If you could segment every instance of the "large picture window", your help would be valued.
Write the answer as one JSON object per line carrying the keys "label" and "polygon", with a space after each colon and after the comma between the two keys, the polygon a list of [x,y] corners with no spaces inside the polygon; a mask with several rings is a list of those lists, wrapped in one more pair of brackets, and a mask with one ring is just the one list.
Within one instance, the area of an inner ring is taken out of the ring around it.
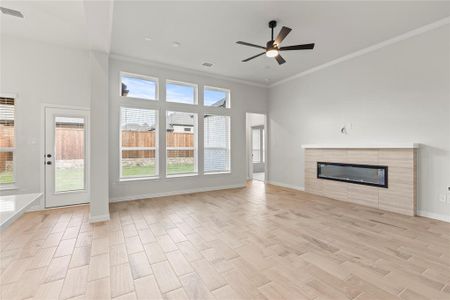
{"label": "large picture window", "polygon": [[154,78],[141,75],[129,74],[130,73],[120,72],[121,86],[121,91],[120,89],[121,96],[126,97],[136,98],[148,100],[158,100],[158,80]]}
{"label": "large picture window", "polygon": [[229,172],[231,168],[230,163],[230,116],[206,115],[204,117],[204,173],[223,172]]}
{"label": "large picture window", "polygon": [[15,154],[15,99],[11,98],[0,98],[0,185],[9,185],[15,183],[15,168],[14,164]]}
{"label": "large picture window", "polygon": [[171,111],[167,111],[166,120],[166,129],[167,175],[196,174],[197,172],[197,114],[193,113]]}
{"label": "large picture window", "polygon": [[120,128],[121,142],[121,155],[120,174],[121,178],[151,177],[158,176],[158,112],[154,110],[138,108],[121,107],[121,124]]}

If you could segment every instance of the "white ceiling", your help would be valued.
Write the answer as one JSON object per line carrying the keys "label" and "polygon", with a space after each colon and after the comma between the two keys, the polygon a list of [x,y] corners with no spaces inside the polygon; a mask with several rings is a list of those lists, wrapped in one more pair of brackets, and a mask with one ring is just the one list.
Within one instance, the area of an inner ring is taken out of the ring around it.
{"label": "white ceiling", "polygon": [[0,6],[21,11],[24,16],[23,19],[6,15],[0,14],[1,34],[20,37],[28,39],[61,44],[68,46],[80,48],[85,48],[89,47],[88,34],[88,29],[86,23],[83,1],[9,1],[1,0]]}
{"label": "white ceiling", "polygon": [[[113,14],[111,0],[94,1],[90,0],[66,1],[3,1],[0,5],[21,11],[26,18],[22,19],[0,15],[1,35],[5,34],[81,48],[92,48],[117,54],[191,69],[204,71],[266,85],[280,80],[435,21],[450,16],[450,2],[387,1],[357,2],[280,1],[262,2],[212,1],[208,2],[186,1],[115,1]],[[259,53],[258,49],[234,44],[239,40],[263,45],[271,38],[267,22],[272,19],[280,21],[276,32],[284,25],[294,29],[282,44],[286,45],[316,42],[316,48],[311,51],[293,51],[282,53],[287,63],[279,67],[275,60],[262,56],[248,63],[241,63],[243,59]],[[215,65],[209,69],[200,65],[204,62],[210,62]],[[180,42],[181,46],[176,48],[172,46],[174,41]],[[144,37],[151,37],[153,41],[146,41]]]}
{"label": "white ceiling", "polygon": [[[252,1],[242,2],[227,1],[197,2],[188,1],[178,2],[137,2],[115,2],[114,8],[111,52],[124,55],[193,69],[206,71],[263,84],[272,83],[353,52],[430,23],[450,15],[450,2],[382,2],[378,1],[368,2],[256,2]],[[282,45],[286,45],[315,42],[317,47],[311,51],[293,51],[282,53],[287,63],[280,66],[272,59],[262,56],[250,62],[242,63],[241,60],[261,52],[257,49],[234,44],[239,40],[264,45],[270,38],[270,32],[266,22],[274,18],[279,21],[278,31],[283,25],[293,29]],[[215,65],[211,68],[201,66],[202,62],[210,62]],[[177,48],[172,47],[173,40],[180,42],[181,46]],[[152,37],[151,43],[143,39],[147,36]],[[266,82],[267,77],[271,82]]]}

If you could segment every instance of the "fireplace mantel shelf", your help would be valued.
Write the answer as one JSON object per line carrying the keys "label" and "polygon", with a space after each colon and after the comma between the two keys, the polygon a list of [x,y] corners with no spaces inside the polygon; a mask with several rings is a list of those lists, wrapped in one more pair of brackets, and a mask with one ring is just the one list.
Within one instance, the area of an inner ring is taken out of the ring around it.
{"label": "fireplace mantel shelf", "polygon": [[350,144],[344,145],[346,144],[312,144],[302,145],[302,148],[307,149],[412,149],[419,148],[419,144],[415,143],[405,143],[401,144],[353,144],[355,145]]}

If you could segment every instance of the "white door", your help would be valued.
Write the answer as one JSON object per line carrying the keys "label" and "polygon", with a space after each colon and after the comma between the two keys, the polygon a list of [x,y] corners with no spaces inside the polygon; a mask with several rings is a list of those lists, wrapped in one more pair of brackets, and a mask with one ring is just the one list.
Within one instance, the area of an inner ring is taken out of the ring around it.
{"label": "white door", "polygon": [[76,109],[46,108],[45,113],[45,155],[44,159],[45,169],[45,207],[53,207],[71,205],[85,203],[89,202],[89,123],[89,110]]}

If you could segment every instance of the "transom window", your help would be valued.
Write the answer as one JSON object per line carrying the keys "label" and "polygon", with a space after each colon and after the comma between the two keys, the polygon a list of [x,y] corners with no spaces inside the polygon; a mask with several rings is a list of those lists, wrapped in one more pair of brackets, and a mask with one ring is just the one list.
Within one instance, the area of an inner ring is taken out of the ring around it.
{"label": "transom window", "polygon": [[217,107],[230,108],[230,91],[225,89],[218,88],[212,87],[205,87],[204,90],[204,105],[207,106]]}
{"label": "transom window", "polygon": [[193,84],[171,81],[168,80],[166,83],[166,102],[172,102],[188,104],[197,104],[197,85]]}
{"label": "transom window", "polygon": [[121,80],[120,95],[124,97],[129,97],[142,99],[149,100],[158,100],[158,80],[154,78],[141,75],[137,75],[123,72],[121,72],[120,75]]}

